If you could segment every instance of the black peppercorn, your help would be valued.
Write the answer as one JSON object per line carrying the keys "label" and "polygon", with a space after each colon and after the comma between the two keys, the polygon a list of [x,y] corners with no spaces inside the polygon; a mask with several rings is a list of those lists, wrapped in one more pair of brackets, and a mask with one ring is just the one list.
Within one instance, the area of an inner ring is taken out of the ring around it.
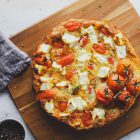
{"label": "black peppercorn", "polygon": [[14,120],[9,120],[11,119],[7,120],[6,120],[0,123],[0,140],[24,140],[25,136],[25,131],[21,124],[18,122]]}

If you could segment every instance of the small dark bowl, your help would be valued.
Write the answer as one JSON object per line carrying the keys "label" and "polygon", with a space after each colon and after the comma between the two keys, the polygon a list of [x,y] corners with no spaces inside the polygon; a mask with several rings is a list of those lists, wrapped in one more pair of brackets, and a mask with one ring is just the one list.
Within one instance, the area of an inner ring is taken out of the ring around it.
{"label": "small dark bowl", "polygon": [[25,138],[25,131],[23,127],[18,121],[10,119],[9,119],[2,121],[0,124],[0,140],[24,140]]}

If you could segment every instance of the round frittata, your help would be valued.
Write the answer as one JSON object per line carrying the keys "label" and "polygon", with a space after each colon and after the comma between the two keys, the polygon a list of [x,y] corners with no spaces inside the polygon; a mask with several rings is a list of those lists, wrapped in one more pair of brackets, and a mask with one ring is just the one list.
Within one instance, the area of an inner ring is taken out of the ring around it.
{"label": "round frittata", "polygon": [[36,99],[40,102],[42,107],[48,114],[78,130],[87,129],[95,127],[100,127],[115,120],[130,109],[130,108],[134,103],[140,91],[140,75],[139,60],[133,48],[124,34],[119,30],[112,26],[106,21],[101,21],[81,19],[72,19],[57,26],[51,30],[41,43],[37,46],[37,50],[34,52],[32,65],[33,71],[33,84],[36,95]]}

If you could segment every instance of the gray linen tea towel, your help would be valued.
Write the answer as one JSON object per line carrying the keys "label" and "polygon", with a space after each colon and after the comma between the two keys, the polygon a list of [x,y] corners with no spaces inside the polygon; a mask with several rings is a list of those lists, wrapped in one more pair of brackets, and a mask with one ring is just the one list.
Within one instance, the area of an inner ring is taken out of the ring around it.
{"label": "gray linen tea towel", "polygon": [[30,64],[31,60],[27,54],[21,51],[7,38],[3,35],[4,34],[0,32],[0,90],[1,90],[5,87],[6,87],[9,81],[16,76],[24,71]]}

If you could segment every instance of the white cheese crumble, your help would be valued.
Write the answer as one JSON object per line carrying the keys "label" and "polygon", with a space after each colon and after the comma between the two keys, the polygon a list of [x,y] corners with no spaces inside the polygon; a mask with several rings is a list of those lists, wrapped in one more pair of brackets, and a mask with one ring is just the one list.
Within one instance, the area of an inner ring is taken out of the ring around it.
{"label": "white cheese crumble", "polygon": [[47,90],[48,88],[47,83],[42,83],[40,89],[41,90]]}
{"label": "white cheese crumble", "polygon": [[52,88],[53,86],[53,84],[51,83],[42,83],[40,89],[41,90],[47,90]]}
{"label": "white cheese crumble", "polygon": [[46,101],[45,106],[45,111],[46,109],[48,113],[53,113],[54,107],[54,105],[53,100],[49,100],[51,101]]}
{"label": "white cheese crumble", "polygon": [[79,83],[82,85],[87,85],[89,82],[88,76],[88,72],[83,72],[79,73],[79,78],[80,76]]}
{"label": "white cheese crumble", "polygon": [[101,66],[98,72],[98,75],[97,76],[101,78],[104,78],[108,76],[110,69],[111,68],[107,67],[103,66],[102,68]]}
{"label": "white cheese crumble", "polygon": [[94,108],[95,109],[91,112],[92,114],[92,118],[93,120],[97,117],[96,116],[100,119],[104,119],[105,114],[105,110],[104,109]]}
{"label": "white cheese crumble", "polygon": [[62,70],[62,66],[57,63],[58,62],[53,61],[52,66],[52,67],[60,70],[61,72]]}
{"label": "white cheese crumble", "polygon": [[123,38],[123,34],[120,32],[114,36],[119,37],[117,38],[121,39]]}
{"label": "white cheese crumble", "polygon": [[89,60],[91,57],[91,53],[88,53],[85,49],[81,49],[79,52],[78,59],[77,57],[78,61],[82,61],[81,62]]}
{"label": "white cheese crumble", "polygon": [[125,58],[126,56],[126,46],[115,46],[117,54],[117,57],[120,58]]}
{"label": "white cheese crumble", "polygon": [[94,28],[94,26],[90,25],[92,26],[87,27],[89,28],[83,29],[82,27],[81,34],[84,35],[88,33],[90,42],[94,44],[97,44],[98,42],[98,38],[96,34],[96,32]]}
{"label": "white cheese crumble", "polygon": [[42,43],[41,45],[40,43],[39,50],[40,52],[45,53],[49,53],[49,52],[51,48],[52,47],[48,44]]}
{"label": "white cheese crumble", "polygon": [[112,38],[110,37],[105,37],[107,36],[103,37],[105,45],[106,44],[108,44],[112,47],[114,47],[114,42]]}
{"label": "white cheese crumble", "polygon": [[100,54],[94,54],[94,57],[102,64],[107,64],[108,62],[107,58],[104,56]]}
{"label": "white cheese crumble", "polygon": [[83,110],[87,105],[87,103],[80,97],[73,97],[71,98],[70,98],[69,102],[68,100],[69,105],[70,103],[73,108],[73,110],[79,109],[77,110]]}
{"label": "white cheese crumble", "polygon": [[62,81],[58,83],[56,83],[57,88],[58,87],[63,87],[68,85],[68,81]]}
{"label": "white cheese crumble", "polygon": [[47,82],[47,78],[42,76],[40,78],[41,83],[42,82]]}
{"label": "white cheese crumble", "polygon": [[[65,43],[70,44],[71,44],[78,42],[80,38],[70,34],[66,33],[64,33],[64,36],[63,34],[62,39]],[[72,45],[72,46],[73,46],[74,45]]]}

